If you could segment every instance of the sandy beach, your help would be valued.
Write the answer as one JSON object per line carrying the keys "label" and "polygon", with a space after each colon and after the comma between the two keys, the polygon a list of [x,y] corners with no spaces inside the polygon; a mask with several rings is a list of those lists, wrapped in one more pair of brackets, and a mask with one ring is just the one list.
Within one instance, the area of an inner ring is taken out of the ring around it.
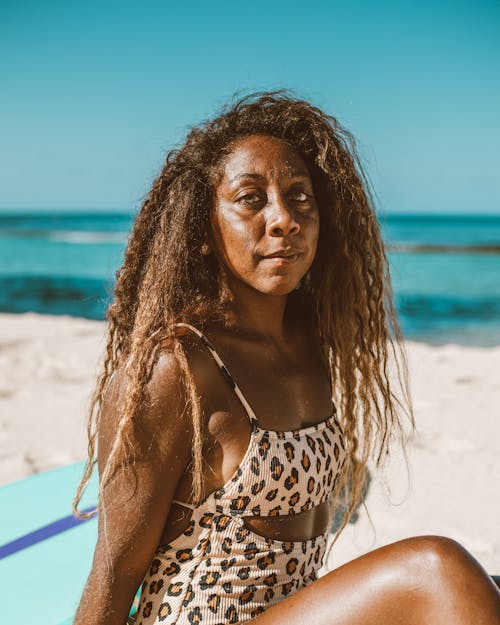
{"label": "sandy beach", "polygon": [[[459,541],[477,558],[490,574],[500,574],[500,502],[498,483],[500,472],[500,347],[479,348],[450,345],[439,347],[409,341],[407,346],[417,431],[409,447],[409,473],[400,457],[395,457],[382,476],[374,476],[366,501],[369,515],[362,509],[357,523],[347,527],[330,554],[327,568],[332,568],[378,546],[413,535],[436,534],[449,536]],[[104,346],[105,323],[63,316],[0,314],[0,485],[38,472],[84,459],[86,451],[85,419],[90,397]]]}

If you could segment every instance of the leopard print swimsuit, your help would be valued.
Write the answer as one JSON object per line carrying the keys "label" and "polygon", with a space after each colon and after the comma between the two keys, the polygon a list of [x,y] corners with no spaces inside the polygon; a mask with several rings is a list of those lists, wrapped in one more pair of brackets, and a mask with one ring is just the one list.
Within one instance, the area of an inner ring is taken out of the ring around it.
{"label": "leopard print swimsuit", "polygon": [[186,625],[190,624],[217,625],[234,624],[250,620],[274,604],[315,580],[325,552],[327,532],[317,537],[301,541],[283,541],[265,537],[247,528],[244,523],[244,516],[266,516],[291,515],[309,510],[327,500],[335,486],[345,462],[346,452],[341,430],[334,411],[330,417],[315,425],[296,430],[278,432],[260,428],[256,416],[212,345],[200,331],[187,324],[179,324],[196,333],[208,349],[245,408],[252,425],[249,445],[238,469],[226,483],[196,506],[180,502],[175,502],[192,509],[190,522],[182,534],[169,543],[158,548],[143,581],[136,619],[136,625]]}

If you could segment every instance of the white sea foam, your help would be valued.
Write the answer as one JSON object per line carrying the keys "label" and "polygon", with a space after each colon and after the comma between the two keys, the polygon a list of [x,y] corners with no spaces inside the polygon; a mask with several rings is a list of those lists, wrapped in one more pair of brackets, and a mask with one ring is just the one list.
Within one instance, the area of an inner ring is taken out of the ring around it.
{"label": "white sea foam", "polygon": [[46,237],[48,239],[55,242],[80,243],[86,244],[105,243],[114,243],[123,244],[127,242],[127,232],[94,231],[76,230],[75,231],[65,230],[52,230],[47,232]]}

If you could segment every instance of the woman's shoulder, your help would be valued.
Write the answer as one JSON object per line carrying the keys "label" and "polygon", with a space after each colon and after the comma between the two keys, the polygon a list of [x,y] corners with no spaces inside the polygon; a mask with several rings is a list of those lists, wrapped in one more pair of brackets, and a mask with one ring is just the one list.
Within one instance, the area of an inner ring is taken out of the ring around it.
{"label": "woman's shoulder", "polygon": [[[160,451],[173,440],[190,440],[192,422],[189,416],[189,404],[186,386],[183,382],[183,369],[179,357],[171,350],[162,350],[153,366],[148,380],[145,384],[143,398],[137,406],[133,429],[130,433],[132,446],[140,457],[141,449],[148,453],[152,450],[152,446]],[[99,422],[99,433],[100,445],[103,449],[107,449],[115,437],[120,418],[125,408],[128,395],[131,390],[130,386],[132,381],[124,363],[114,371],[104,392]]]}
{"label": "woman's shoulder", "polygon": [[[179,381],[182,375],[182,366],[178,356],[172,349],[162,349],[152,367],[145,385],[147,395],[156,403],[163,400],[168,400],[170,401],[180,395],[181,388]],[[128,361],[117,366],[110,378],[105,391],[104,402],[115,404],[123,397],[132,381],[131,374],[129,368],[129,361]]]}

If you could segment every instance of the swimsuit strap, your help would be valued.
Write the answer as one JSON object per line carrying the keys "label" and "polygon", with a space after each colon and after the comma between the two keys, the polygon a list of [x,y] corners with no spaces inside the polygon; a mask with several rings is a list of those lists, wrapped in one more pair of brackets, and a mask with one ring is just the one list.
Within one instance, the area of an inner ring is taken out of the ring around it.
{"label": "swimsuit strap", "polygon": [[258,426],[258,421],[254,412],[240,389],[231,375],[228,369],[211,343],[203,333],[195,327],[187,323],[175,323],[174,326],[179,327],[184,327],[190,330],[198,336],[206,347],[213,358],[219,367],[224,377],[234,391],[244,408],[251,422],[254,427]]}

